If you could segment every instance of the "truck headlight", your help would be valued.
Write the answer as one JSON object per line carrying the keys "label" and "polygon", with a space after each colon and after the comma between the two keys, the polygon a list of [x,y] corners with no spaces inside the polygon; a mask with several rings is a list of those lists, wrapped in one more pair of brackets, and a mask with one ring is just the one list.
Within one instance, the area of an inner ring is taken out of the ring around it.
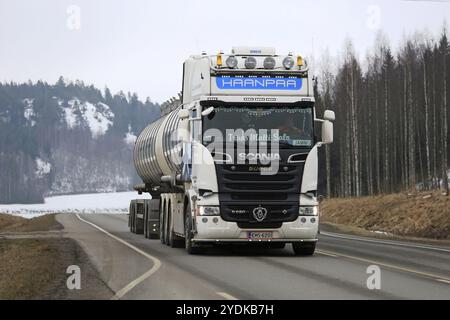
{"label": "truck headlight", "polygon": [[216,216],[220,215],[220,209],[219,207],[211,206],[199,206],[199,215],[204,216]]}
{"label": "truck headlight", "polygon": [[317,206],[303,206],[299,207],[299,215],[302,216],[317,216],[318,214],[318,210]]}

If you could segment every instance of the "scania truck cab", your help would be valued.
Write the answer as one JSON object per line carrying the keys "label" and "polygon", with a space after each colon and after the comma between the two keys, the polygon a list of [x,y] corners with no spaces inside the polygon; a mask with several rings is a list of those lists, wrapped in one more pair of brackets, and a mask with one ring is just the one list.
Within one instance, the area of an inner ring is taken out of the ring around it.
{"label": "scania truck cab", "polygon": [[[150,192],[154,206],[159,203],[159,223],[158,232],[162,242],[172,246],[183,243],[189,253],[198,252],[205,245],[229,243],[265,243],[280,246],[290,242],[296,255],[310,255],[314,253],[319,227],[317,192],[318,170],[318,148],[333,141],[333,128],[334,112],[327,110],[322,119],[317,119],[315,111],[312,74],[303,58],[294,54],[278,55],[273,48],[237,47],[227,54],[208,55],[204,54],[192,56],[184,62],[183,86],[180,102],[173,104],[163,117],[147,127],[137,139],[134,154],[135,166],[144,183],[134,188],[140,192]],[[315,137],[315,128],[321,125],[321,141]],[[142,221],[145,230],[149,230],[148,222]]]}

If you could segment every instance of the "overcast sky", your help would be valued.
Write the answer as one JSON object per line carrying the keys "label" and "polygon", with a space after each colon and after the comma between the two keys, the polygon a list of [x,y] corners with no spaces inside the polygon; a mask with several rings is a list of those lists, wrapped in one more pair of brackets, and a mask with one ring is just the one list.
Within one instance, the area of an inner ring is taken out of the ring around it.
{"label": "overcast sky", "polygon": [[179,1],[169,0],[0,0],[0,81],[21,81],[42,79],[54,83],[60,75],[70,79],[79,79],[103,89],[107,85],[113,91],[137,92],[141,98],[150,97],[153,101],[162,102],[179,91],[181,87],[182,62],[188,55],[204,51],[215,54],[221,49],[228,51],[234,46],[245,45],[258,46],[275,46],[279,53],[294,52],[309,55],[313,52],[317,60],[326,47],[332,55],[340,55],[346,37],[351,39],[358,54],[363,58],[366,50],[371,48],[377,33],[380,28],[385,32],[394,48],[405,36],[414,32],[426,30],[433,35],[439,35],[444,21],[450,21],[450,1],[414,1],[318,0],[308,1],[292,0],[223,1],[201,0]]}

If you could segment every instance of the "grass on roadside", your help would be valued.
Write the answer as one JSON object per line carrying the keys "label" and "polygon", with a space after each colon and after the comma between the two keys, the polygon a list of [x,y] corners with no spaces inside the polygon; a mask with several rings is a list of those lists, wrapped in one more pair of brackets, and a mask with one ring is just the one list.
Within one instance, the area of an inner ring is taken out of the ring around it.
{"label": "grass on roadside", "polygon": [[386,232],[394,235],[435,239],[450,239],[450,197],[441,195],[439,192],[419,192],[417,193],[404,193],[354,198],[335,198],[324,200],[321,204],[321,220],[322,222],[361,228],[366,230]]}

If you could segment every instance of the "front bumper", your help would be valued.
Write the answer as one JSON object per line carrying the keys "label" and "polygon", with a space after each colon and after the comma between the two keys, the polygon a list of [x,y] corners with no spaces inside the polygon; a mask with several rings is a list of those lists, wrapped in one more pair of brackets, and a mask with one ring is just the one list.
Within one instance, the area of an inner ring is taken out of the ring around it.
{"label": "front bumper", "polygon": [[[294,222],[284,222],[281,227],[272,229],[268,228],[260,229],[256,228],[246,229],[239,228],[236,222],[229,222],[225,221],[219,216],[197,216],[196,219],[197,232],[192,240],[194,242],[281,242],[316,242],[318,233],[319,223],[318,216],[299,216]],[[255,231],[272,232],[273,237],[269,240],[249,240],[247,231]],[[303,217],[306,221],[302,222]],[[202,221],[206,218],[207,221]],[[310,220],[314,218],[313,222]]]}

